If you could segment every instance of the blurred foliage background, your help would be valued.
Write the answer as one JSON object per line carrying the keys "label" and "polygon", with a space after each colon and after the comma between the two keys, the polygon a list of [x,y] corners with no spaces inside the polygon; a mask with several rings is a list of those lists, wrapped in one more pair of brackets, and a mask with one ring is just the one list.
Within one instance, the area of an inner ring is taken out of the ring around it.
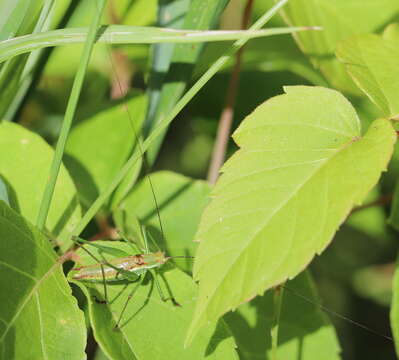
{"label": "blurred foliage background", "polygon": [[[381,334],[390,335],[389,317],[390,289],[396,255],[399,249],[396,232],[385,223],[389,212],[389,203],[354,211],[346,225],[341,228],[328,250],[314,260],[311,267],[325,307],[354,321],[363,324]],[[258,105],[270,97],[281,94],[283,85],[304,85],[308,84],[328,86],[328,80],[314,68],[290,35],[251,40],[244,54],[235,111],[233,128]],[[232,61],[208,83],[172,124],[163,143],[154,170],[168,169],[196,178],[206,178],[219,116],[222,110],[232,67]],[[34,81],[36,88],[26,99],[20,111],[14,115],[14,120],[39,133],[52,145],[57,140],[71,86],[80,57],[82,46],[75,45],[45,50],[42,73]],[[104,46],[97,44],[80,100],[75,126],[118,101],[112,98],[114,76],[108,53]],[[331,313],[330,317],[336,326],[345,359],[395,359],[393,343]],[[129,94],[143,93],[147,85],[151,54],[149,45],[115,46],[113,52],[121,55],[129,76]],[[152,25],[156,23],[157,0],[112,1],[107,13],[109,23],[116,22],[132,25]],[[89,26],[90,0],[71,1],[66,0],[57,2],[60,9],[69,9],[60,20],[68,27]],[[244,1],[232,0],[221,19],[220,27],[226,29],[239,28]],[[377,113],[374,105],[366,98],[347,91],[344,95],[349,96],[361,116],[364,127]],[[207,46],[195,68],[193,80],[227,47],[227,43],[215,43]],[[394,165],[390,172],[386,173],[380,188],[375,190],[369,197],[370,202],[384,195],[389,198],[396,182],[398,171]],[[254,20],[274,4],[272,0],[256,0],[252,15]],[[283,19],[277,15],[267,26],[285,26]],[[228,150],[228,156],[237,149],[231,140]],[[287,291],[285,296],[294,296]]]}

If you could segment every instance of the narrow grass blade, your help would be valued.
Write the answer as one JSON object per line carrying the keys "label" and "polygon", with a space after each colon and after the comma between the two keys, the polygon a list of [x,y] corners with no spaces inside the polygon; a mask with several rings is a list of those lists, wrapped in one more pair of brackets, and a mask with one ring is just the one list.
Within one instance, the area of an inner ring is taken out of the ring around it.
{"label": "narrow grass blade", "polygon": [[66,142],[78,102],[84,78],[95,41],[95,37],[98,30],[105,5],[106,0],[101,0],[98,5],[98,10],[91,24],[85,45],[82,55],[82,59],[75,78],[66,111],[59,139],[58,140],[50,171],[49,178],[42,200],[37,220],[37,225],[39,229],[43,229],[45,225],[49,209],[59,171]]}
{"label": "narrow grass blade", "polygon": [[[101,28],[99,37],[95,41],[100,43],[115,44],[143,44],[166,43],[196,43],[218,41],[228,41],[240,39],[247,41],[252,38],[256,38],[274,35],[290,33],[297,31],[308,30],[310,27],[293,27],[275,28],[251,31],[235,30],[196,31],[186,30],[179,30],[150,27],[142,27],[118,25],[104,25]],[[89,35],[89,30],[86,28],[68,28],[17,37],[8,40],[0,42],[0,63],[18,55],[47,47],[71,45],[72,44],[81,44],[85,42]]]}
{"label": "narrow grass blade", "polygon": [[[144,153],[153,142],[172,121],[176,116],[200,90],[217,72],[239,48],[246,43],[249,39],[242,39],[236,41],[227,53],[214,62],[214,63],[186,93],[173,108],[149,135],[143,143],[141,148]],[[105,190],[100,195],[85,214],[74,230],[72,235],[79,235],[80,233],[95,215],[109,196],[115,189],[129,171],[143,154],[135,152],[129,159],[124,166]],[[281,0],[271,9],[267,12],[255,23],[251,26],[250,31],[259,29],[264,26],[267,22],[280,8],[286,4],[288,0]]]}

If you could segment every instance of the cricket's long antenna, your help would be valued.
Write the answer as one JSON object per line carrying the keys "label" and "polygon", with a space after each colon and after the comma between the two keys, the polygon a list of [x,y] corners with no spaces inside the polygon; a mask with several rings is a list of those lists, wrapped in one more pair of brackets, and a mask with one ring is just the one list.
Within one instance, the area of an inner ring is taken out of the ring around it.
{"label": "cricket's long antenna", "polygon": [[389,341],[393,342],[393,337],[378,332],[369,327],[350,318],[335,311],[330,309],[319,303],[301,294],[287,286],[283,284],[279,285],[294,295],[315,306],[326,313],[360,328],[370,333],[383,338]]}
{"label": "cricket's long antenna", "polygon": [[[144,153],[140,137],[139,137],[133,122],[131,114],[129,108],[126,103],[127,102],[122,102],[122,106],[123,106],[128,116],[129,121],[132,128],[139,151],[142,158],[144,175],[148,180],[157,214],[159,224],[162,238],[163,241],[165,241],[165,235],[161,219],[160,212],[152,180],[149,173],[150,169],[147,159]],[[121,94],[123,94],[123,91],[120,79],[118,75],[116,67],[111,55],[110,47],[106,44],[105,46],[115,78],[118,87]],[[126,95],[123,96],[126,97]]]}
{"label": "cricket's long antenna", "polygon": [[[284,285],[280,285],[290,292],[292,294],[317,307],[326,313],[360,328],[370,333],[383,338],[393,343],[393,338],[387,335],[382,334],[363,324],[351,319],[344,315],[338,313],[311,299]],[[148,180],[156,209],[158,219],[162,238],[165,241],[165,235],[161,219],[160,212],[153,184],[149,172],[150,168],[143,151],[142,144],[134,125],[131,114],[127,105],[124,101],[122,104],[128,116],[136,141],[139,150],[143,160],[143,167],[144,173]],[[109,46],[105,45],[110,61],[117,85],[121,94],[123,94],[122,86],[112,56]],[[177,258],[195,258],[191,256],[171,256],[166,259]]]}

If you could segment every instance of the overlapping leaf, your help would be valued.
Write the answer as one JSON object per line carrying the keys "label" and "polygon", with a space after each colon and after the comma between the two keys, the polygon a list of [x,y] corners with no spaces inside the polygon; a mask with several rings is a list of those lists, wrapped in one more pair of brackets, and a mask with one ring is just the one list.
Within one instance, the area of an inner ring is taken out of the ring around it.
{"label": "overlapping leaf", "polygon": [[[66,148],[67,157],[65,161],[76,183],[83,204],[87,206],[91,204],[120,169],[135,147],[137,138],[140,134],[140,130],[147,104],[146,98],[142,95],[133,97],[127,104],[119,104],[100,112],[77,125],[71,132]],[[113,201],[118,202],[132,185],[140,168],[140,164],[134,167],[121,186],[121,192]]]}
{"label": "overlapping leaf", "polygon": [[[162,171],[150,175],[158,207],[165,239],[163,239],[161,232],[159,218],[150,184],[147,178],[143,179],[127,197],[122,203],[120,208],[126,211],[126,223],[133,221],[128,216],[137,216],[148,228],[148,229],[157,241],[158,246],[170,256],[194,255],[197,244],[193,242],[194,236],[197,229],[202,212],[208,202],[208,197],[210,189],[209,185],[203,181],[191,179],[176,173]],[[192,271],[192,259],[180,260],[176,264],[181,268],[188,272]]]}
{"label": "overlapping leaf", "polygon": [[358,94],[359,92],[346,73],[343,65],[338,62],[334,55],[335,48],[338,42],[352,35],[373,32],[377,31],[395,16],[399,9],[397,0],[316,0],[290,0],[283,11],[286,19],[292,25],[296,24],[314,26],[321,26],[324,30],[316,32],[310,32],[294,35],[302,50],[309,56],[313,63],[323,74],[334,87],[343,91]]}
{"label": "overlapping leaf", "polygon": [[323,251],[353,206],[360,203],[385,169],[391,156],[396,135],[389,120],[381,119],[374,122],[365,136],[361,138],[359,120],[351,104],[338,92],[324,88],[298,86],[285,88],[286,94],[270,99],[248,116],[235,133],[234,138],[241,149],[234,154],[223,167],[223,173],[213,191],[213,199],[204,212],[196,238],[200,243],[195,259],[194,276],[200,283],[198,303],[188,339],[192,339],[197,330],[208,321],[213,321],[226,312],[271,287],[297,275],[310,262],[314,255]]}
{"label": "overlapping leaf", "polygon": [[395,38],[393,30],[386,38],[371,34],[351,37],[343,41],[338,45],[337,52],[337,56],[345,65],[348,72],[352,77],[356,83],[366,94],[381,110],[384,116],[394,117],[399,115],[399,100],[397,95],[399,91],[399,35]]}
{"label": "overlapping leaf", "polygon": [[47,238],[0,200],[0,304],[0,360],[18,359],[22,360],[39,359],[72,359],[80,360],[84,358],[86,330],[83,313],[78,309],[76,299],[72,297],[71,290],[63,274],[61,265],[58,261]]}
{"label": "overlapping leaf", "polygon": [[[27,219],[32,222],[36,222],[40,205],[49,174],[49,169],[54,152],[50,146],[38,135],[14,123],[4,122],[0,126],[0,151],[2,155],[0,161],[0,174],[7,185],[11,206]],[[60,244],[64,241],[80,219],[81,213],[74,184],[65,168],[62,165],[57,181],[55,192],[46,225],[47,229],[53,232]]]}
{"label": "overlapping leaf", "polygon": [[[161,284],[164,293],[174,297],[180,306],[173,305],[171,301],[163,302],[160,298],[152,279],[149,275],[129,303],[122,319],[120,329],[115,331],[114,327],[130,292],[135,283],[116,282],[107,284],[109,304],[98,303],[94,300],[104,300],[103,283],[99,283],[76,282],[82,289],[88,298],[90,318],[96,340],[106,355],[115,360],[146,359],[237,359],[234,340],[226,325],[221,321],[215,326],[209,326],[201,331],[192,346],[184,349],[184,338],[194,310],[197,287],[190,277],[177,269],[171,269],[171,265],[164,265],[167,269],[162,269]],[[126,244],[113,242],[112,247],[131,252],[131,248]],[[80,254],[83,264],[94,263],[82,250]],[[100,243],[106,246],[108,242],[104,241]],[[89,246],[90,250],[96,253],[94,248]]]}
{"label": "overlapping leaf", "polygon": [[[309,272],[305,271],[292,280],[286,283],[283,290],[283,296],[279,327],[278,359],[294,359],[319,360],[322,356],[323,360],[339,360],[340,347],[334,328],[329,320],[316,304],[320,303],[315,286]],[[240,307],[237,311],[226,314],[224,318],[232,331],[238,347],[241,360],[264,359],[272,358],[270,330],[273,326],[275,321],[275,307],[273,299],[273,292],[269,291],[263,295]]]}

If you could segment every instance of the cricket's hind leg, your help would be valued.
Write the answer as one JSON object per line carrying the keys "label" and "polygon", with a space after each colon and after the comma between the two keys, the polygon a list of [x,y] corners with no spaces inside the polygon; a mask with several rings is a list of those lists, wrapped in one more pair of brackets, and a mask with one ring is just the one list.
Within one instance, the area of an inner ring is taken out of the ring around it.
{"label": "cricket's hind leg", "polygon": [[173,296],[170,289],[168,285],[165,280],[167,289],[169,296],[165,296],[160,284],[158,277],[159,276],[158,272],[154,270],[150,270],[151,273],[153,277],[157,290],[162,301],[166,302],[167,301],[171,301],[174,306],[176,306],[181,307],[181,306],[176,300]]}

